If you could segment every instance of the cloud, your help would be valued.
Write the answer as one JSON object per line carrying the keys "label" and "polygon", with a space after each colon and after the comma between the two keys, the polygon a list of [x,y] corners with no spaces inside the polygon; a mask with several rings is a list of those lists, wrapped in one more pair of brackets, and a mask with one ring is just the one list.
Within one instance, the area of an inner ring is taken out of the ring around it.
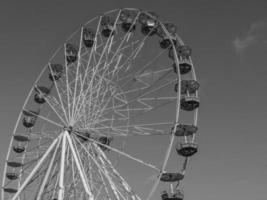
{"label": "cloud", "polygon": [[266,33],[267,23],[263,21],[258,21],[253,23],[252,23],[247,31],[246,30],[245,36],[241,37],[236,37],[232,42],[236,53],[241,56],[251,47],[261,42],[264,44],[266,40],[266,38],[264,39]]}
{"label": "cloud", "polygon": [[236,53],[240,54],[242,53],[249,48],[249,47],[257,42],[256,37],[252,35],[250,35],[246,36],[244,39],[236,38],[233,42],[233,44],[235,48]]}

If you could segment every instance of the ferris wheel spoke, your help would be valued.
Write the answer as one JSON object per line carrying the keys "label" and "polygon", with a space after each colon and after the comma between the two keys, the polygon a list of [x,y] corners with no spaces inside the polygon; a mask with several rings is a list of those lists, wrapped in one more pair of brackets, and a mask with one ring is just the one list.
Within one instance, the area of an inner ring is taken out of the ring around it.
{"label": "ferris wheel spoke", "polygon": [[[126,34],[124,36],[121,40],[121,41],[116,51],[115,52],[114,54],[113,52],[113,58],[112,56],[111,60],[108,65],[113,62],[113,60],[115,57],[119,52],[120,51],[122,50],[122,46],[127,38],[129,38],[130,33],[131,35],[130,29],[133,27],[130,27]],[[132,25],[130,26],[134,26],[134,25],[136,22],[140,14],[140,12],[138,12],[134,20],[133,21]],[[119,12],[118,16],[118,18],[120,14]]]}
{"label": "ferris wheel spoke", "polygon": [[[118,192],[115,185],[112,180],[107,169],[106,170],[105,165],[101,165],[97,160],[95,156],[94,158],[83,145],[77,140],[78,144],[79,142],[86,153],[87,152],[90,157],[93,157],[93,159],[92,159],[98,168],[99,170],[100,175],[101,173],[105,176],[108,181],[111,188],[113,192],[113,195],[117,198],[115,199],[120,200],[118,193]],[[104,185],[105,183],[103,176],[101,175],[103,183]],[[108,194],[109,194],[108,190],[106,186],[105,184],[105,186],[107,193]]]}
{"label": "ferris wheel spoke", "polygon": [[[114,194],[116,195],[117,199],[120,199],[121,196],[124,200],[129,199],[123,195],[120,190],[122,190],[127,191],[126,194],[128,194],[128,189],[129,188],[125,188],[123,184],[124,184],[126,183],[122,182],[121,188],[118,183],[117,185],[114,180],[113,182],[114,177],[113,179],[112,175],[112,172],[109,171],[106,164],[105,163],[104,159],[102,158],[104,157],[99,157],[98,160],[100,160],[101,164],[106,176],[107,176],[107,178],[112,189]],[[124,181],[122,180],[121,180],[119,181]]]}
{"label": "ferris wheel spoke", "polygon": [[126,189],[127,193],[131,193],[130,194],[132,195],[130,196],[135,195],[132,190],[128,184],[124,179],[117,171],[114,167],[111,162],[107,157],[103,151],[95,144],[92,144],[96,147],[95,148],[97,151],[102,157],[106,163],[107,163],[113,174],[114,178],[118,179],[125,191]]}
{"label": "ferris wheel spoke", "polygon": [[34,115],[34,116],[39,118],[45,121],[51,123],[49,124],[53,124],[57,126],[63,128],[61,127],[65,127],[63,125],[56,122],[50,119],[39,114],[37,114],[29,110],[25,109],[23,110],[26,111],[31,114]]}
{"label": "ferris wheel spoke", "polygon": [[[63,111],[65,117],[65,121],[68,123],[69,122],[68,119],[66,111],[64,107],[64,106],[61,94],[59,91],[59,89],[57,81],[54,81],[55,86],[57,93],[57,94],[59,98],[61,107]],[[53,77],[54,75],[54,73],[51,67],[51,66],[50,62],[48,65],[49,67],[50,72],[51,71]]]}
{"label": "ferris wheel spoke", "polygon": [[[89,84],[84,93],[82,93],[83,98],[81,98],[81,103],[80,101],[79,106],[77,106],[76,112],[76,116],[78,112],[79,113],[86,100],[87,95],[89,91],[93,91],[93,82],[97,74],[98,70],[99,69],[95,69],[95,71],[94,71],[89,83]],[[93,93],[94,92],[90,92],[89,95],[89,109],[91,106],[91,101]],[[77,121],[76,119],[75,121]]]}
{"label": "ferris wheel spoke", "polygon": [[[145,74],[146,69],[147,71],[150,66],[151,68],[151,64],[157,60],[165,51],[161,51],[160,53],[151,60],[150,60],[143,66],[142,66],[140,70],[139,70],[135,73],[118,80],[119,81],[121,81],[125,79],[128,79],[128,81],[127,81],[121,85],[121,88],[123,88],[129,84],[129,83],[134,82],[137,80],[143,83],[145,82],[140,79],[141,78],[149,73],[146,72]],[[157,70],[159,71],[155,71],[151,73],[149,74],[151,74],[159,72],[162,72],[162,70]],[[165,70],[168,72],[171,70],[169,69]],[[147,83],[144,84],[147,85]],[[164,73],[164,70],[163,71]]]}
{"label": "ferris wheel spoke", "polygon": [[[153,100],[153,98],[142,98],[144,99],[139,99],[139,102],[143,104],[145,103],[141,100]],[[172,97],[167,98],[169,97],[164,97],[160,98],[154,98],[158,100],[171,99],[175,99]],[[99,111],[99,113],[103,113],[103,111],[105,111],[106,106],[103,106],[103,107],[102,111]],[[120,94],[122,94],[124,93],[120,93],[118,94],[116,95],[110,95],[114,97],[119,95]],[[123,106],[127,105],[127,104],[124,100],[124,104],[121,105]],[[125,91],[124,94],[126,93],[130,92],[134,92],[133,91]],[[147,86],[145,87],[143,88],[145,89],[149,87]],[[151,110],[151,108],[150,106],[148,110]],[[108,102],[108,100],[106,104],[107,106]],[[137,91],[141,89],[139,87],[139,89]],[[152,86],[151,84],[150,88]],[[120,99],[121,101],[123,100],[121,99]],[[136,91],[134,90],[135,93]],[[114,109],[116,109],[115,107]],[[128,110],[130,110],[129,108]]]}
{"label": "ferris wheel spoke", "polygon": [[[93,68],[92,71],[92,77],[90,77],[90,81],[87,88],[85,89],[85,93],[84,91],[83,93],[84,89],[85,82],[90,74],[89,72],[88,74],[88,72],[90,61],[89,61],[87,65],[84,78],[81,85],[80,93],[78,97],[78,102],[76,107],[75,110],[74,116],[76,115],[77,111],[79,111],[81,107],[82,103],[83,105],[84,100],[87,95],[88,92],[92,86],[94,78],[94,77],[98,71],[98,68]],[[93,49],[92,51],[91,49],[91,52],[89,60],[91,59]],[[83,97],[81,100],[82,95]]]}
{"label": "ferris wheel spoke", "polygon": [[[157,171],[160,171],[160,169],[159,169],[155,166],[151,164],[145,162],[128,154],[115,148],[109,146],[97,141],[90,138],[86,138],[89,140],[99,145],[104,147],[117,153],[126,157],[135,161],[144,165],[153,169]],[[78,135],[82,137],[83,136],[78,133],[75,133]]]}
{"label": "ferris wheel spoke", "polygon": [[131,105],[129,104],[136,102],[141,99],[140,98],[152,93],[153,93],[171,84],[175,82],[177,80],[172,80],[160,86],[146,92],[130,100],[126,103],[118,106],[105,108],[104,106],[102,112],[106,114],[109,113],[115,109],[117,109],[127,105]]}
{"label": "ferris wheel spoke", "polygon": [[78,72],[79,74],[79,70],[81,65],[81,56],[82,46],[83,34],[83,30],[84,30],[82,26],[80,36],[79,48],[78,55],[78,63],[76,69],[75,83],[74,90],[73,100],[72,104],[71,121],[73,121],[74,110],[76,99],[77,85],[79,76]]}
{"label": "ferris wheel spoke", "polygon": [[[109,99],[106,101],[106,105],[103,106],[102,110],[98,111],[101,113],[108,111],[112,111],[112,110],[131,104],[129,103],[133,103],[139,99],[139,102],[143,99],[140,99],[139,98],[154,92],[163,88],[177,80],[172,80],[174,81],[171,81],[163,85],[159,86],[159,87],[144,93],[145,94],[142,94],[136,97],[128,102],[121,105],[110,108],[106,108],[106,107],[111,99],[111,97],[112,97],[116,96],[113,94],[116,94],[115,91],[111,94]],[[149,89],[153,84],[152,85],[148,85],[143,89]],[[126,91],[122,93],[118,93],[120,94],[127,93],[127,91]],[[163,77],[161,77],[157,80],[161,80],[159,79]],[[164,76],[167,74],[162,75]]]}
{"label": "ferris wheel spoke", "polygon": [[65,65],[65,78],[66,84],[65,82],[67,89],[66,88],[67,100],[67,110],[68,122],[70,122],[70,97],[69,90],[70,92],[69,81],[69,74],[68,72],[69,68],[68,64],[69,64],[67,60],[67,56],[66,53],[67,49],[66,48],[66,44],[64,45],[64,49]]}
{"label": "ferris wheel spoke", "polygon": [[[58,110],[57,111],[56,107],[54,107],[50,101],[50,98],[44,97],[45,101],[47,102],[50,107],[62,122],[66,125],[67,125],[67,122],[62,118],[62,114],[60,114]],[[41,92],[38,88],[36,89],[40,92]]]}
{"label": "ferris wheel spoke", "polygon": [[[107,186],[103,176],[99,168],[98,171],[100,175],[102,182],[102,183],[104,187],[104,189],[109,200],[110,198],[111,200],[110,194],[109,194]],[[99,192],[100,194],[100,189]]]}
{"label": "ferris wheel spoke", "polygon": [[59,171],[58,162],[60,159],[60,157],[58,153],[58,158],[56,160],[55,164],[54,164],[52,172],[50,173],[51,175],[44,188],[44,190],[42,194],[42,198],[45,198],[45,195],[49,195],[50,197],[51,198],[54,194],[57,187],[58,179],[58,175]]}
{"label": "ferris wheel spoke", "polygon": [[[138,81],[144,85],[144,86],[140,88],[134,89],[125,90],[123,93],[124,94],[132,93],[146,89],[152,85],[156,83],[163,78],[168,75],[171,70],[170,68],[164,68],[166,69],[161,69],[156,71],[148,72],[143,72],[142,74],[136,75],[137,74],[126,76],[124,77],[119,80],[118,81],[118,82],[122,82],[122,80],[126,79],[130,80],[124,84],[123,85],[122,87],[126,86],[127,84],[131,82],[133,83],[137,81]],[[146,78],[153,78],[153,76],[158,77],[155,81],[150,82],[146,82],[141,79],[148,77]],[[163,75],[160,75],[161,74]]]}
{"label": "ferris wheel spoke", "polygon": [[[154,128],[152,127],[167,125],[173,125],[173,122],[157,122],[159,123],[141,124],[132,124],[121,126],[116,126],[108,127],[110,126],[95,128],[94,127],[93,131],[100,131],[98,132],[104,131],[110,129],[114,130],[114,132],[120,131],[121,132],[126,132],[123,134],[115,134],[109,133],[113,136],[126,136],[124,137],[131,136],[144,136],[163,135],[168,135],[171,133],[165,133],[166,131],[159,129]],[[134,130],[127,130],[128,128]]]}

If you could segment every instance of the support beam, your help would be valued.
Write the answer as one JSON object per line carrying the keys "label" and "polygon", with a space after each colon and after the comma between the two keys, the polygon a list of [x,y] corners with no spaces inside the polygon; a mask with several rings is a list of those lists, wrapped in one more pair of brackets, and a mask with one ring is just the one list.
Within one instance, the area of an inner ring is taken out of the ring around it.
{"label": "support beam", "polygon": [[12,200],[13,200],[17,199],[22,191],[27,185],[31,179],[37,171],[41,165],[51,152],[57,143],[58,141],[62,136],[62,134],[55,139],[44,154],[36,165],[32,171],[20,187],[17,192],[12,198]]}
{"label": "support beam", "polygon": [[66,134],[66,137],[72,154],[77,168],[80,175],[80,177],[82,181],[85,191],[89,196],[89,200],[93,200],[94,198],[89,186],[89,185],[86,179],[86,175],[85,175],[81,165],[79,161],[78,156],[75,150],[74,146],[72,142],[72,140],[69,135],[70,134]]}
{"label": "support beam", "polygon": [[60,141],[59,141],[54,152],[48,167],[47,171],[40,187],[39,190],[36,200],[40,200],[42,196],[43,192],[44,189],[47,181],[49,177],[51,170],[54,165],[55,158],[58,151],[58,148],[60,144]]}
{"label": "support beam", "polygon": [[66,131],[64,131],[62,139],[61,156],[60,166],[59,183],[58,200],[63,200],[64,196],[64,177],[65,163],[66,147],[66,135],[70,134]]}

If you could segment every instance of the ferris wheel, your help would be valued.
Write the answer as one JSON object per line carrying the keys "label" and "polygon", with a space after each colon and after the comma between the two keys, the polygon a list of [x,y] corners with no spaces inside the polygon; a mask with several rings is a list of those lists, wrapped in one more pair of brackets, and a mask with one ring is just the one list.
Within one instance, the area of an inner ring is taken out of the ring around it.
{"label": "ferris wheel", "polygon": [[70,36],[66,41],[54,54],[45,66],[33,85],[19,115],[12,136],[5,163],[2,185],[2,200],[40,200],[87,199],[94,200],[103,199],[128,200],[151,199],[157,197],[163,200],[182,200],[184,195],[182,191],[183,181],[190,157],[197,153],[198,149],[196,142],[197,123],[199,102],[198,94],[199,84],[196,79],[194,68],[191,58],[191,48],[183,43],[178,35],[176,26],[170,22],[162,23],[155,13],[132,8],[124,8],[109,11],[90,20]]}

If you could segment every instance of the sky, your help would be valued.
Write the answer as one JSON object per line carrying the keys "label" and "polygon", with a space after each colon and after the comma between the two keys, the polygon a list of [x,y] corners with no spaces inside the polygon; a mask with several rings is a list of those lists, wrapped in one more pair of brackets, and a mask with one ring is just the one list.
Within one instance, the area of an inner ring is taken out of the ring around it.
{"label": "sky", "polygon": [[266,57],[267,47],[267,2],[263,0],[250,1],[246,0],[201,0],[197,1],[187,0],[137,0],[133,1],[125,0],[113,0],[107,1],[101,0],[51,1],[7,1],[1,0],[0,5],[0,70],[0,89],[1,93],[0,104],[0,125],[1,129],[0,142],[0,170],[3,170],[7,150],[12,131],[23,103],[34,81],[55,50],[65,41],[68,36],[85,22],[97,15],[115,8],[128,7],[140,8],[156,12],[162,21],[170,21],[178,25],[178,33],[186,43],[192,47],[193,51],[192,58],[194,62],[198,79],[201,85],[200,90],[199,130],[198,134],[199,152],[192,160],[186,175],[184,187],[185,199],[212,200],[232,199],[237,200],[262,200],[267,198],[267,136],[266,132],[267,106],[266,107],[267,97],[265,93],[267,85],[267,61]]}

